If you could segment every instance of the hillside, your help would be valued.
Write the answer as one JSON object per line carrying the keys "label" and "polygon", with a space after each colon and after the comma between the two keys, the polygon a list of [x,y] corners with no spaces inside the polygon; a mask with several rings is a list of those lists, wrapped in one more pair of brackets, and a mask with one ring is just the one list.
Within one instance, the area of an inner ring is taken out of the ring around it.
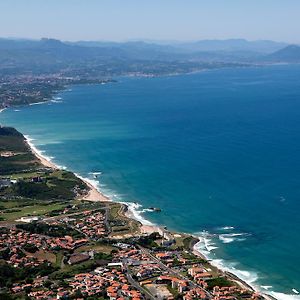
{"label": "hillside", "polygon": [[270,60],[281,62],[300,62],[300,46],[294,45],[290,45],[280,50],[273,53],[267,57]]}

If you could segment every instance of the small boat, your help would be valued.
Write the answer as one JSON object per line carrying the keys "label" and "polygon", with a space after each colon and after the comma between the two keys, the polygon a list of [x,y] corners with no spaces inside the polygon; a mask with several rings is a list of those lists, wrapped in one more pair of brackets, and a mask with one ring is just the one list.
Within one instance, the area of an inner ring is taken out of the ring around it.
{"label": "small boat", "polygon": [[293,288],[292,290],[295,294],[299,294],[299,290],[298,292],[297,290]]}

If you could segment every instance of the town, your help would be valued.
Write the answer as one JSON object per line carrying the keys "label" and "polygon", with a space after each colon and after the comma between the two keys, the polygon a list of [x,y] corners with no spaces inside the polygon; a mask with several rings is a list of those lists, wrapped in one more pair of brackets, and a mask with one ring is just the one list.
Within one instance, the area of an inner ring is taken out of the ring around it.
{"label": "town", "polygon": [[64,90],[68,86],[76,84],[104,84],[114,82],[114,80],[92,77],[80,74],[80,75],[73,74],[71,77],[62,72],[47,74],[25,74],[1,75],[0,71],[0,110],[14,106],[31,105],[48,101],[56,102],[60,102],[60,98],[55,97],[58,92]]}
{"label": "town", "polygon": [[[159,247],[161,237],[157,232],[147,235],[143,234],[132,239],[120,239],[108,238],[102,240],[101,236],[107,234],[104,223],[102,225],[101,234],[95,234],[94,225],[99,229],[98,217],[99,213],[94,217],[90,214],[78,224],[87,224],[91,225],[91,231],[86,232],[87,238],[67,236],[55,238],[44,233],[40,234],[33,233],[32,226],[19,226],[8,228],[2,227],[0,245],[1,257],[6,263],[8,268],[20,269],[28,273],[26,279],[19,282],[6,282],[13,295],[27,295],[32,299],[96,299],[129,299],[261,299],[260,295],[240,285],[235,281],[231,281],[218,270],[209,265],[207,261],[198,257],[188,250],[178,250],[173,247]],[[45,221],[45,224],[53,226],[61,222]],[[33,226],[39,226],[43,220]]]}
{"label": "town", "polygon": [[171,232],[167,228],[142,225],[128,215],[126,205],[110,201],[88,201],[85,196],[89,191],[87,184],[70,172],[43,165],[31,150],[23,136],[13,128],[0,127],[0,155],[1,164],[0,187],[0,298],[5,299],[129,299],[211,299],[215,300],[252,299],[263,299],[264,296],[259,294],[246,284],[234,276],[216,268],[192,247],[199,239],[187,234]]}

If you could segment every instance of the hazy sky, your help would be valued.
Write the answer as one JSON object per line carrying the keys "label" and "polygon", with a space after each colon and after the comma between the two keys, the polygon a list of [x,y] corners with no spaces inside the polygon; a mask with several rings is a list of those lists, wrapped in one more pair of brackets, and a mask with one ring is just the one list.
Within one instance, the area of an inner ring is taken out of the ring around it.
{"label": "hazy sky", "polygon": [[245,38],[252,40],[257,39],[270,39],[295,43],[300,43],[300,0],[166,0],[0,0],[0,37],[22,37],[33,38],[50,37],[65,40],[118,40],[141,39],[178,40]]}

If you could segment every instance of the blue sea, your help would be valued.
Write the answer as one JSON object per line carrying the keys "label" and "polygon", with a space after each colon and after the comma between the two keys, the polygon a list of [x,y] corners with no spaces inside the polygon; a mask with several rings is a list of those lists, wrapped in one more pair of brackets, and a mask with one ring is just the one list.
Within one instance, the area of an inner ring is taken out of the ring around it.
{"label": "blue sea", "polygon": [[[300,216],[300,65],[279,65],[266,67],[225,69],[201,72],[196,74],[154,78],[118,78],[118,83],[73,86],[58,95],[52,102],[7,110],[0,114],[1,124],[13,126],[32,139],[35,146],[56,163],[94,181],[93,173],[102,172],[96,182],[101,189],[115,200],[140,204],[134,206],[136,216],[146,222],[165,225],[172,230],[192,233],[202,238],[198,246],[216,264],[230,270],[259,289],[282,299],[299,298],[291,289],[300,290]],[[149,206],[162,208],[161,214],[147,211]]]}

